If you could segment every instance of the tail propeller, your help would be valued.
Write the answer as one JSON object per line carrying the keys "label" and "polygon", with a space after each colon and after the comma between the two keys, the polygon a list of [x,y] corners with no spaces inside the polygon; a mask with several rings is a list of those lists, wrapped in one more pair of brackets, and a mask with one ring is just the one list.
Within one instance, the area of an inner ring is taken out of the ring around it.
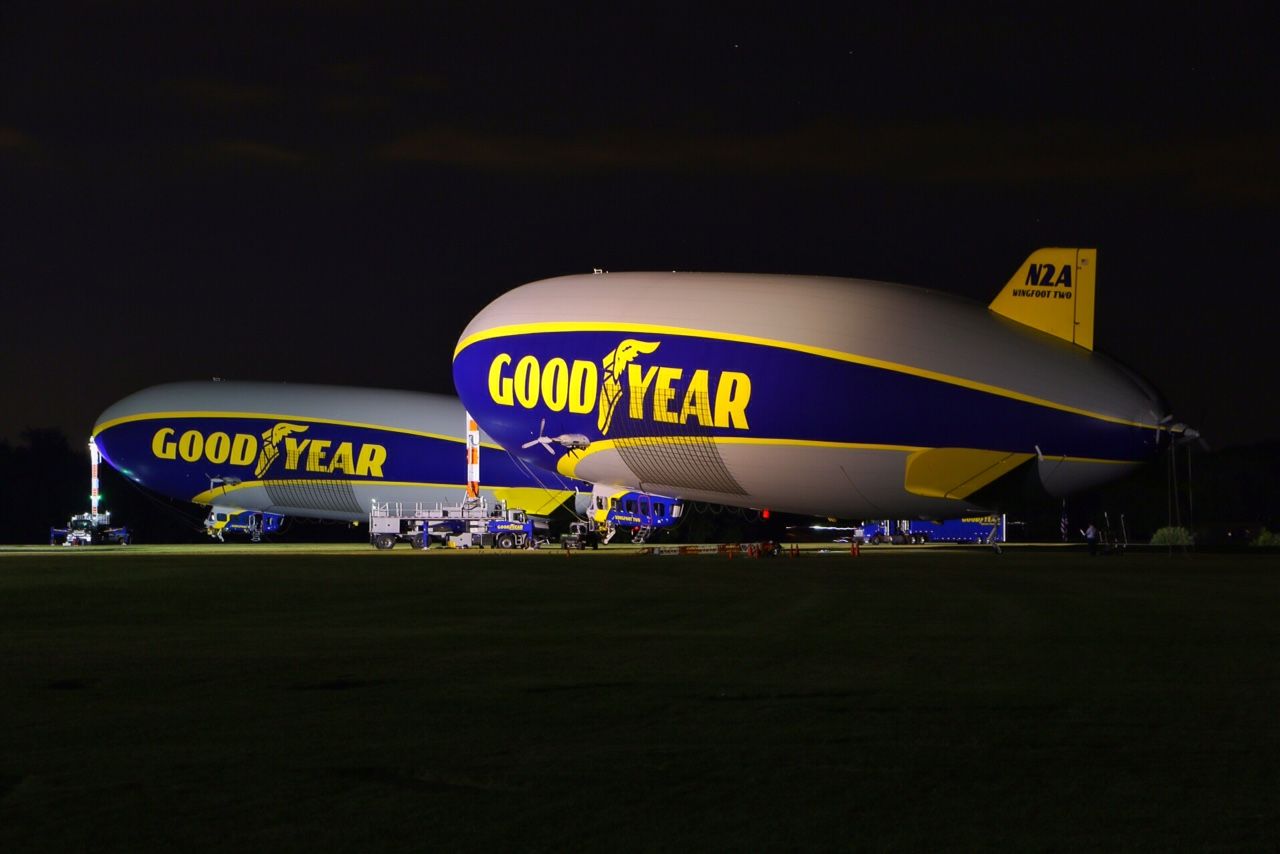
{"label": "tail propeller", "polygon": [[1179,446],[1183,446],[1197,441],[1202,450],[1206,451],[1210,450],[1209,445],[1206,440],[1202,437],[1199,431],[1179,422],[1169,427],[1169,431],[1173,438],[1173,443]]}

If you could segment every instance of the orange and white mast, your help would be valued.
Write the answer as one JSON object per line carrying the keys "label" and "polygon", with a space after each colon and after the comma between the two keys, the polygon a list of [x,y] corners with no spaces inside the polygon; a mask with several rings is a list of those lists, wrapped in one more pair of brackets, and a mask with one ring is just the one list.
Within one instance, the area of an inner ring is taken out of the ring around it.
{"label": "orange and white mast", "polygon": [[480,441],[480,432],[477,422],[466,412],[467,477],[466,498],[468,502],[479,500],[480,494],[480,468],[479,463]]}
{"label": "orange and white mast", "polygon": [[101,455],[92,436],[88,443],[89,452],[91,463],[91,492],[90,496],[91,506],[91,515],[95,525],[99,514],[98,510],[100,499],[99,467],[101,459]]}

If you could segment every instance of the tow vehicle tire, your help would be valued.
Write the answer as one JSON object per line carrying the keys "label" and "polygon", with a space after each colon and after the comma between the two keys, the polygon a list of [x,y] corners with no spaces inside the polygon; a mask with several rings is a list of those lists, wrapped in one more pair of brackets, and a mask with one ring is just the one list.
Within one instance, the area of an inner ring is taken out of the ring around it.
{"label": "tow vehicle tire", "polygon": [[380,550],[387,550],[392,549],[395,543],[395,538],[389,534],[380,534],[374,537],[373,545]]}
{"label": "tow vehicle tire", "polygon": [[881,534],[876,534],[871,540],[872,544],[876,545],[880,545],[884,543],[884,538]]}
{"label": "tow vehicle tire", "polygon": [[425,546],[424,538],[420,535],[410,538],[409,542],[412,549],[419,550],[423,549]]}
{"label": "tow vehicle tire", "polygon": [[496,539],[496,547],[503,549],[511,549],[515,547],[516,543],[515,537],[509,533],[500,533]]}

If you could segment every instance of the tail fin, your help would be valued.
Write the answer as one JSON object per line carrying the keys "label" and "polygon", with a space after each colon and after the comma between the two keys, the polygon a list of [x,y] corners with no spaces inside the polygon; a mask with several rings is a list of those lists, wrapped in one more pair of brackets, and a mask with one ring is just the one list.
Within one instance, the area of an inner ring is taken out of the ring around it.
{"label": "tail fin", "polygon": [[1032,253],[989,306],[991,310],[1012,320],[1051,334],[1090,350],[1093,346],[1096,249],[1064,248],[1043,248]]}

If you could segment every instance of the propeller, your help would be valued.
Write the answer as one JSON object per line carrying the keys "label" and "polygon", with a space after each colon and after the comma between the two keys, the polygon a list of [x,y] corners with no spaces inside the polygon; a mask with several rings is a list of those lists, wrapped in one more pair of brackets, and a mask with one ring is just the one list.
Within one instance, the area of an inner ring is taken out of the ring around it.
{"label": "propeller", "polygon": [[589,445],[589,438],[583,434],[563,434],[553,437],[545,436],[545,418],[543,418],[540,425],[537,438],[525,443],[521,447],[526,449],[541,444],[548,453],[554,455],[555,451],[551,448],[551,444],[558,444],[572,452],[584,449]]}
{"label": "propeller", "polygon": [[1159,425],[1167,430],[1174,445],[1181,446],[1197,441],[1203,451],[1211,450],[1208,444],[1199,431],[1181,422],[1174,423],[1174,414],[1168,412],[1158,421]]}
{"label": "propeller", "polygon": [[1201,435],[1199,431],[1180,422],[1169,427],[1169,431],[1173,438],[1174,444],[1181,446],[1189,444],[1192,442],[1197,442],[1202,450],[1208,451],[1209,447],[1208,443]]}
{"label": "propeller", "polygon": [[[1168,492],[1169,514],[1168,523],[1170,527],[1181,527],[1183,498],[1184,492],[1189,527],[1194,530],[1194,509],[1192,485],[1192,456],[1189,445],[1196,442],[1203,451],[1207,452],[1211,449],[1199,431],[1181,422],[1174,422],[1171,413],[1160,422],[1168,431],[1170,438],[1167,450],[1168,462]],[[1178,458],[1178,448],[1185,448],[1185,464],[1180,464]],[[1180,485],[1180,477],[1185,479],[1185,487]],[[1203,423],[1205,413],[1201,411],[1201,422]]]}
{"label": "propeller", "polygon": [[554,455],[554,451],[550,446],[553,440],[545,435],[545,418],[543,418],[540,424],[538,437],[533,440],[522,444],[522,449],[527,449],[535,445],[542,445],[548,453]]}

